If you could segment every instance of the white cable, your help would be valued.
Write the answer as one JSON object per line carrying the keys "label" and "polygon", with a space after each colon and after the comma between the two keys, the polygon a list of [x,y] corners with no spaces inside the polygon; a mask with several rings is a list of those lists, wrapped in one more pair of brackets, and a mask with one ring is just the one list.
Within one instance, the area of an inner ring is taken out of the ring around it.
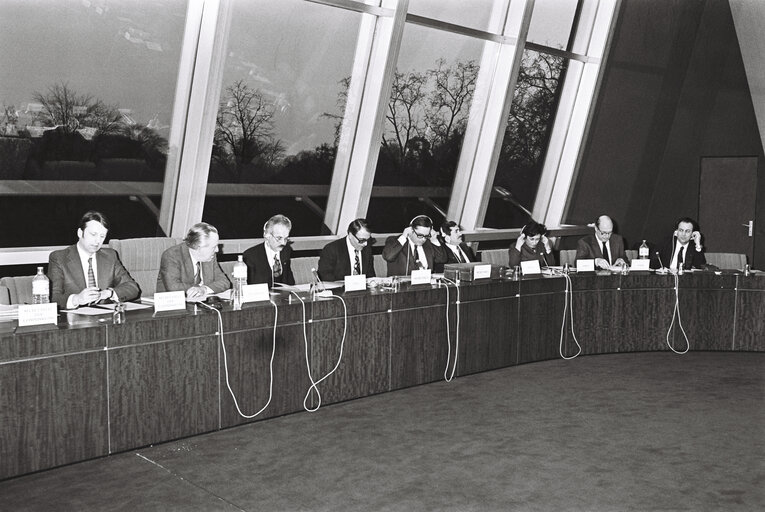
{"label": "white cable", "polygon": [[[456,370],[459,346],[459,335],[461,294],[460,289],[457,283],[445,277],[440,278],[445,281],[446,295],[446,321],[447,343],[448,350],[447,353],[447,360],[444,375],[445,382],[451,382],[454,376]],[[448,283],[453,283],[457,291],[456,306],[456,324],[455,343],[454,362],[452,368],[451,375],[449,375],[449,369],[451,357],[451,344],[449,318],[449,306],[450,300]]]}
{"label": "white cable", "polygon": [[[573,287],[570,275],[567,274],[561,271],[554,271],[555,275],[560,275],[564,277],[566,281],[566,286],[564,298],[564,310],[562,319],[560,339],[559,342],[559,355],[565,360],[570,360],[575,358],[582,353],[582,348],[578,341],[574,330],[573,311]],[[570,315],[571,333],[574,341],[578,348],[578,350],[576,354],[572,356],[565,356],[563,353],[563,345],[565,334],[564,330],[566,321],[566,313],[568,309]]]}
{"label": "white cable", "polygon": [[[667,344],[670,349],[677,354],[686,354],[689,350],[689,340],[685,331],[682,325],[679,307],[679,278],[678,274],[674,274],[675,286],[675,303],[671,322],[667,332],[666,339]],[[678,324],[685,339],[686,343],[686,349],[683,351],[676,350],[672,345],[669,339],[672,328],[675,320],[675,316],[677,316]]]}
{"label": "white cable", "polygon": [[[332,370],[321,378],[315,381],[312,376],[309,357],[309,347],[306,330],[306,313],[304,300],[295,291],[289,292],[296,296],[301,303],[302,308],[303,328],[303,335],[305,347],[305,356],[307,372],[311,385],[306,393],[303,402],[304,409],[308,412],[315,412],[321,407],[321,394],[318,388],[318,384],[325,380],[337,370],[342,359],[347,329],[347,306],[342,297],[333,295],[327,298],[339,299],[343,305],[344,313],[344,321],[343,332],[340,345],[340,352],[336,363]],[[307,402],[311,394],[312,389],[316,393],[318,402],[315,408],[308,407]]]}
{"label": "white cable", "polygon": [[218,316],[219,338],[222,349],[225,373],[226,384],[229,392],[234,402],[238,414],[244,418],[249,419],[256,417],[266,409],[272,400],[273,388],[273,364],[275,355],[276,341],[276,331],[278,319],[278,309],[276,304],[272,301],[269,302],[274,306],[275,314],[273,332],[272,352],[269,365],[269,396],[267,402],[260,410],[253,414],[246,414],[241,411],[238,401],[230,385],[226,349],[224,339],[222,316],[219,310],[201,302],[199,304],[215,312]]}

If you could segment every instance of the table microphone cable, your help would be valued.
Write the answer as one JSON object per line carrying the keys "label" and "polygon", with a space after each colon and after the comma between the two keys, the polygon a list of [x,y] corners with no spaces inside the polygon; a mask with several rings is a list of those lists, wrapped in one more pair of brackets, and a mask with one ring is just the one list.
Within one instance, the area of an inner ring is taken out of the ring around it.
{"label": "table microphone cable", "polygon": [[276,343],[276,333],[278,318],[278,307],[273,301],[269,301],[274,307],[275,315],[273,328],[272,345],[272,352],[269,364],[269,396],[267,402],[260,410],[253,414],[246,414],[242,412],[237,399],[231,387],[229,377],[229,372],[227,362],[227,354],[224,339],[224,335],[221,311],[202,302],[198,302],[199,305],[215,312],[218,318],[218,335],[222,349],[224,365],[226,385],[239,415],[246,419],[250,419],[255,417],[262,413],[269,405],[272,399],[273,393],[273,364],[275,355]]}
{"label": "table microphone cable", "polygon": [[[675,306],[674,304],[672,319],[666,335],[666,342],[669,348],[676,354],[684,354],[688,352],[690,347],[688,337],[682,325],[679,306],[679,276],[675,272],[674,277],[675,284],[674,288],[675,296]],[[683,351],[679,351],[675,349],[670,341],[670,334],[675,321],[675,316],[677,316],[677,321],[686,343],[686,349]]]}
{"label": "table microphone cable", "polygon": [[[441,281],[445,282],[446,294],[446,322],[447,344],[447,360],[444,375],[445,382],[451,382],[454,376],[456,369],[458,356],[459,342],[460,309],[461,299],[460,288],[456,281],[451,280],[445,277],[441,277]],[[454,284],[456,291],[456,325],[455,338],[454,359],[450,375],[449,370],[451,358],[451,340],[450,335],[449,312],[450,297],[449,292],[449,283]]]}
{"label": "table microphone cable", "polygon": [[[559,344],[559,353],[562,359],[566,360],[570,360],[575,358],[581,354],[582,348],[577,339],[574,329],[573,300],[573,284],[570,276],[561,270],[554,270],[552,274],[563,276],[566,281],[566,286],[564,298],[564,310],[562,320]],[[576,354],[569,356],[564,355],[563,350],[563,346],[565,335],[566,314],[568,310],[570,317],[571,333],[574,341],[578,349]]]}

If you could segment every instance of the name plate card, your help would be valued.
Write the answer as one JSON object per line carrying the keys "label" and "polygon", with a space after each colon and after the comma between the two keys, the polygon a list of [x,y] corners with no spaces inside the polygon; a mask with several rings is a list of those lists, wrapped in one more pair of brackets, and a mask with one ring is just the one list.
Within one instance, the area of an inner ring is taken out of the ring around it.
{"label": "name plate card", "polygon": [[351,291],[355,291],[366,290],[366,277],[365,273],[360,275],[348,275],[344,277],[345,287],[345,292]]}
{"label": "name plate card", "polygon": [[577,272],[594,272],[595,268],[594,259],[576,259],[576,266]]}
{"label": "name plate card", "polygon": [[650,259],[636,259],[631,262],[630,270],[635,271],[650,271]]}
{"label": "name plate card", "polygon": [[155,312],[178,310],[185,310],[186,306],[185,291],[174,291],[172,292],[159,292],[154,294],[154,308]]}
{"label": "name plate card", "polygon": [[525,275],[541,274],[541,270],[540,266],[539,261],[535,259],[536,260],[522,261],[521,266],[522,274]]}
{"label": "name plate card", "polygon": [[431,282],[431,269],[422,269],[420,270],[413,270],[411,274],[411,285],[428,284],[428,286]]}
{"label": "name plate card", "polygon": [[260,283],[258,284],[244,285],[242,288],[242,303],[249,302],[268,301],[270,300],[270,296],[267,283]]}
{"label": "name plate card", "polygon": [[490,263],[485,265],[476,265],[474,268],[473,279],[476,280],[486,278],[491,278],[491,267]]}
{"label": "name plate card", "polygon": [[57,303],[47,303],[49,304],[18,305],[18,326],[27,326],[49,324],[57,324]]}

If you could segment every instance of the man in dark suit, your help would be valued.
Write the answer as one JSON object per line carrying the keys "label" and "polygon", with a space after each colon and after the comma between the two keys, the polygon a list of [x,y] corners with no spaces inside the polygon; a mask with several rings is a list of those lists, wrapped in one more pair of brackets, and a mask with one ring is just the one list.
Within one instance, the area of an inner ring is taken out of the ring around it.
{"label": "man in dark suit", "polygon": [[115,250],[101,247],[108,232],[108,221],[104,215],[95,211],[89,211],[82,218],[77,232],[78,240],[77,244],[51,253],[49,259],[48,275],[51,285],[51,299],[61,307],[70,309],[104,300],[127,301],[140,297],[140,288],[121,263]]}
{"label": "man in dark suit", "polygon": [[[440,227],[439,232],[439,239],[444,247],[447,258],[446,263],[457,263],[476,262],[478,260],[473,251],[467,244],[463,242],[463,237],[461,227],[453,221],[444,221]],[[436,263],[434,266],[434,272],[443,272],[444,268],[444,263]]]}
{"label": "man in dark suit", "polygon": [[248,249],[243,254],[243,259],[248,269],[248,284],[267,283],[271,289],[275,283],[294,286],[295,282],[291,267],[291,249],[289,245],[289,235],[292,225],[290,219],[283,215],[278,214],[270,218],[264,226],[264,242]]}
{"label": "man in dark suit", "polygon": [[701,241],[701,233],[697,230],[695,221],[687,216],[678,220],[672,237],[666,239],[659,247],[659,258],[654,253],[651,258],[651,268],[659,268],[668,264],[670,271],[677,271],[680,266],[685,270],[693,268],[703,268],[707,265]]}
{"label": "man in dark suit", "polygon": [[606,215],[601,215],[596,221],[594,225],[595,232],[580,239],[577,248],[576,259],[595,259],[595,267],[607,270],[613,266],[621,267],[629,265],[629,259],[625,252],[624,240],[621,236],[613,232],[614,228],[612,219]]}
{"label": "man in dark suit", "polygon": [[219,293],[230,288],[231,284],[217,260],[219,236],[216,228],[209,224],[202,222],[191,227],[183,242],[164,251],[161,257],[160,268],[157,281],[156,292],[177,291],[184,291],[189,299],[200,298],[213,293]]}
{"label": "man in dark suit", "polygon": [[358,275],[363,274],[369,277],[375,277],[372,251],[369,244],[372,239],[367,220],[360,218],[351,222],[348,227],[347,236],[334,241],[326,245],[322,250],[320,255],[318,272],[322,280],[333,281],[341,280],[347,275]]}
{"label": "man in dark suit", "polygon": [[421,215],[414,218],[401,235],[388,237],[382,254],[387,263],[388,276],[401,275],[409,275],[414,270],[428,268],[433,269],[436,264],[443,264],[448,260],[445,250],[441,245],[433,228],[433,221],[427,216]]}

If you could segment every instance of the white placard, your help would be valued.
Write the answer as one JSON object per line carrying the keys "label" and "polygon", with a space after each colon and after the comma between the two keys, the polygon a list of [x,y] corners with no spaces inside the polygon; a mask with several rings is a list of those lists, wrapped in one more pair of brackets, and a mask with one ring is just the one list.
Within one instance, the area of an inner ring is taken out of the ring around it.
{"label": "white placard", "polygon": [[266,301],[270,301],[270,296],[267,283],[258,283],[260,284],[244,285],[242,288],[242,303],[249,302]]}
{"label": "white placard", "polygon": [[576,259],[576,266],[577,272],[595,272],[595,259]]}
{"label": "white placard", "polygon": [[541,270],[539,260],[534,259],[536,260],[521,261],[521,269],[524,276],[526,275],[541,274]]}
{"label": "white placard", "polygon": [[183,310],[186,308],[185,291],[173,291],[171,292],[159,292],[154,294],[154,308],[155,312],[177,310]]}
{"label": "white placard", "polygon": [[366,290],[366,277],[365,273],[360,275],[348,275],[344,277],[345,291],[353,291]]}
{"label": "white placard", "polygon": [[474,267],[473,278],[475,280],[486,278],[491,278],[491,264],[486,264],[484,265],[477,265]]}
{"label": "white placard", "polygon": [[419,270],[413,270],[411,274],[411,285],[427,284],[431,284],[431,269],[423,269]]}
{"label": "white placard", "polygon": [[650,259],[634,259],[631,263],[630,270],[635,271],[650,271]]}
{"label": "white placard", "polygon": [[18,305],[18,326],[24,326],[51,324],[57,324],[57,303],[48,303],[46,304]]}

